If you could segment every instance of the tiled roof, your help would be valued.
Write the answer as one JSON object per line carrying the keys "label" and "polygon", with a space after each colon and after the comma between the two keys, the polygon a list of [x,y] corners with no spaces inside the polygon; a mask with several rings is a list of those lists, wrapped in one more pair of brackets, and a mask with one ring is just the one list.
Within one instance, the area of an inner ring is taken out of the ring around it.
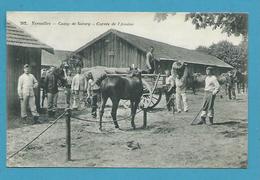
{"label": "tiled roof", "polygon": [[53,53],[53,48],[41,42],[35,38],[13,23],[9,21],[7,21],[6,26],[6,41],[7,45],[17,46],[24,47],[40,48],[52,53]]}
{"label": "tiled roof", "polygon": [[92,44],[109,34],[112,33],[116,34],[118,36],[142,51],[145,52],[149,50],[150,46],[154,46],[154,55],[157,59],[166,60],[172,60],[176,61],[179,60],[188,63],[199,64],[215,66],[220,67],[224,67],[231,68],[233,67],[221,60],[216,57],[198,52],[194,50],[187,49],[179,47],[165,43],[149,39],[131,34],[112,29],[111,29],[94,39],[75,51],[77,53],[83,50]]}

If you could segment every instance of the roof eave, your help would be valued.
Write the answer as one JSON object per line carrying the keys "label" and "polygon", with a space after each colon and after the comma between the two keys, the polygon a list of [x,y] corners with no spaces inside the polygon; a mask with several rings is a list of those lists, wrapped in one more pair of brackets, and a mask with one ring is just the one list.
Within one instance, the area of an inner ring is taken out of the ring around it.
{"label": "roof eave", "polygon": [[[185,63],[192,64],[198,64],[208,66],[212,66],[224,68],[235,68],[230,65],[226,63],[226,65],[216,65],[214,64],[210,65],[212,64],[207,64],[196,62],[192,62],[184,61]],[[159,58],[160,60],[165,61],[177,61],[177,59],[167,58]]]}

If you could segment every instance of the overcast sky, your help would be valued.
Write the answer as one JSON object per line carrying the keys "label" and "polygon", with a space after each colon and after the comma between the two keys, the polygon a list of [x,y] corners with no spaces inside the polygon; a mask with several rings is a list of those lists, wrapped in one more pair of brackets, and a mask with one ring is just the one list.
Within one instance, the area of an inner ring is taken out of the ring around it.
{"label": "overcast sky", "polygon": [[[185,14],[183,13],[178,13],[174,16],[169,16],[165,21],[159,22],[154,21],[154,17],[155,13],[87,13],[83,12],[79,13],[59,12],[40,12],[7,12],[7,19],[19,26],[38,39],[42,42],[58,50],[70,50],[72,51],[77,49],[104,32],[111,28],[121,31],[145,37],[151,39],[190,49],[194,49],[200,45],[207,46],[222,40],[226,40],[231,42],[236,45],[239,44],[242,38],[233,36],[229,37],[225,34],[221,34],[221,30],[213,30],[209,28],[201,30],[195,30],[194,26],[189,22],[184,22]],[[25,21],[27,25],[20,24]],[[33,24],[33,22],[37,23],[39,24]],[[116,23],[113,26],[112,23]],[[78,24],[80,21],[81,25]],[[73,25],[72,23],[77,23]]]}

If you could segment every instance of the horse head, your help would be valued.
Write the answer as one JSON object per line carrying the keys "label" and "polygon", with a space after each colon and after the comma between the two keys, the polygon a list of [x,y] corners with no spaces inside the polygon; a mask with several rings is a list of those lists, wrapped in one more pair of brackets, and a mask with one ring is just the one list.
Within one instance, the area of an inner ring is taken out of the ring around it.
{"label": "horse head", "polygon": [[65,86],[66,84],[65,75],[63,66],[61,65],[60,67],[56,68],[54,68],[53,72],[56,77],[57,77],[58,81],[58,85],[61,86]]}
{"label": "horse head", "polygon": [[131,77],[136,77],[140,79],[141,79],[141,72],[138,68],[134,68],[130,67],[130,71],[129,71],[131,75]]}

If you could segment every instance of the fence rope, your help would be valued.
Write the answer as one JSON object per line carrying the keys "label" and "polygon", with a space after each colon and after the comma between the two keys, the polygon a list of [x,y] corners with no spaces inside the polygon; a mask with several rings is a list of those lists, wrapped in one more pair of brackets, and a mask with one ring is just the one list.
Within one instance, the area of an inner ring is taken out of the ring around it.
{"label": "fence rope", "polygon": [[11,159],[12,158],[18,154],[18,153],[22,151],[36,140],[50,128],[62,117],[65,115],[66,111],[65,111],[59,116],[46,128],[33,139],[17,151],[8,157],[7,160]]}
{"label": "fence rope", "polygon": [[[95,120],[97,121],[93,120],[85,119],[79,117],[75,117],[71,116],[72,119],[76,119],[82,121],[89,122],[98,123],[101,121]],[[121,121],[126,120],[131,118],[131,115],[128,116],[117,120],[117,121]],[[112,119],[111,121],[102,121],[102,123],[113,123]],[[140,110],[136,112],[136,114],[140,113],[142,110]]]}

